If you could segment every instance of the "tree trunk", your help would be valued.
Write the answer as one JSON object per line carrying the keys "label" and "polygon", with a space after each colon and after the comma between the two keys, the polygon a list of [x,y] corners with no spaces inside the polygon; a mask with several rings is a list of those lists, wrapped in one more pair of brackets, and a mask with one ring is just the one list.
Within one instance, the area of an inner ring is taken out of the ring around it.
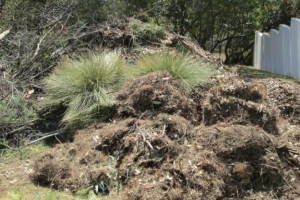
{"label": "tree trunk", "polygon": [[2,13],[2,11],[4,7],[6,0],[0,0],[0,16]]}

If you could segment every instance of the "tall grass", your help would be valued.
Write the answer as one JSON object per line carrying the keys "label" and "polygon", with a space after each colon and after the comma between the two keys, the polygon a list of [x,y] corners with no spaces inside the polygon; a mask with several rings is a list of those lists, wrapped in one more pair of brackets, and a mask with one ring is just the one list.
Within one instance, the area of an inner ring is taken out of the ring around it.
{"label": "tall grass", "polygon": [[[78,59],[66,59],[61,62],[60,66],[58,66],[54,73],[45,80],[46,96],[46,104],[50,105],[63,103],[67,108],[63,118],[62,122],[71,124],[75,122],[89,123],[96,117],[100,115],[104,117],[109,114],[110,110],[115,104],[115,100],[113,94],[121,85],[124,79],[124,73],[123,68],[124,64],[118,52],[109,52],[105,51],[98,54],[91,54],[82,56]],[[102,113],[100,112],[109,112],[107,113]]]}
{"label": "tall grass", "polygon": [[185,89],[189,91],[193,87],[200,83],[208,80],[215,72],[215,68],[205,63],[201,60],[190,55],[178,53],[168,52],[158,52],[158,53],[142,56],[132,68],[130,72],[133,76],[137,76],[151,72],[160,71],[166,71],[170,73],[174,78],[180,81]]}

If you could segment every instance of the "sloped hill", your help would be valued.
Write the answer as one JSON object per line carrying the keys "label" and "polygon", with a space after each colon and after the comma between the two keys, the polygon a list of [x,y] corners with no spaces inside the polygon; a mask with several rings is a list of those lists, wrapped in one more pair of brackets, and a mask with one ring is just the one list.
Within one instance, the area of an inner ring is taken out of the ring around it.
{"label": "sloped hill", "polygon": [[[300,198],[300,134],[299,130],[300,114],[299,84],[283,79],[258,76],[247,73],[240,73],[223,66],[218,60],[186,38],[170,33],[161,34],[162,29],[135,21],[126,20],[103,25],[67,39],[64,47],[57,52],[54,64],[44,70],[30,74],[38,79],[56,66],[55,62],[65,55],[76,56],[81,53],[101,46],[112,49],[121,49],[122,55],[129,63],[134,63],[140,54],[170,50],[168,51],[184,50],[218,67],[219,74],[206,83],[198,85],[188,94],[179,82],[168,72],[153,72],[139,76],[123,85],[117,96],[119,103],[111,121],[98,123],[76,133],[72,142],[58,144],[42,155],[34,156],[19,166],[20,174],[11,173],[12,165],[3,166],[0,171],[6,177],[0,177],[0,188],[5,185],[3,193],[18,182],[7,182],[12,178],[21,177],[23,181],[60,191],[74,193],[86,190],[96,194],[102,199],[136,199],[147,200],[153,199],[186,200],[195,199],[212,200],[229,199],[233,200],[244,199],[254,200],[269,199],[296,200]],[[26,73],[33,73],[27,70],[21,77],[26,79]],[[40,96],[37,91],[31,98]],[[147,39],[140,37],[145,33]]]}

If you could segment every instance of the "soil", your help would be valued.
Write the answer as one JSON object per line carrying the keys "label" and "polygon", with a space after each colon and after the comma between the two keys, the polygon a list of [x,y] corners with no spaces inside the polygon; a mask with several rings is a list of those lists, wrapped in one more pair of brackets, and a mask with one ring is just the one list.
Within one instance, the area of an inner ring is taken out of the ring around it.
{"label": "soil", "polygon": [[112,122],[96,124],[87,129],[78,131],[72,143],[60,144],[54,147],[52,153],[48,153],[35,160],[34,171],[30,176],[32,181],[55,189],[75,192],[81,189],[89,188],[103,195],[105,199],[129,199],[148,200],[152,199],[181,200],[201,199],[210,200],[236,200],[240,199],[255,200],[267,199],[296,200],[300,199],[300,116],[299,85],[293,82],[276,79],[244,79],[229,71],[225,76],[216,77],[208,84],[199,86],[190,94],[185,93],[178,82],[169,74],[165,72],[157,72],[139,77],[126,85],[118,95],[119,105],[118,114]]}

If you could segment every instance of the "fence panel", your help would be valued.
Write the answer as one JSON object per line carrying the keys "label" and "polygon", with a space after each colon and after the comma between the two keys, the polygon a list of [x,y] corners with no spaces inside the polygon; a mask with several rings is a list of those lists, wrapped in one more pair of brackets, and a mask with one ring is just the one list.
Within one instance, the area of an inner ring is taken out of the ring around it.
{"label": "fence panel", "polygon": [[255,39],[254,60],[254,65],[259,69],[261,69],[262,65],[262,60],[261,56],[262,52],[261,53],[262,49],[262,38],[263,34],[257,31],[255,34]]}
{"label": "fence panel", "polygon": [[283,71],[282,75],[292,76],[292,72],[291,57],[292,57],[291,50],[291,42],[290,38],[291,32],[290,27],[286,25],[280,25],[279,31],[280,33],[281,51],[282,59],[280,63],[280,64],[282,67]]}
{"label": "fence panel", "polygon": [[262,33],[257,31],[255,34],[254,59],[254,65],[257,69],[261,70],[289,76],[293,77],[296,79],[300,80],[300,19],[296,18],[291,18],[291,26],[285,25],[280,25],[278,30],[273,29],[268,33]]}

